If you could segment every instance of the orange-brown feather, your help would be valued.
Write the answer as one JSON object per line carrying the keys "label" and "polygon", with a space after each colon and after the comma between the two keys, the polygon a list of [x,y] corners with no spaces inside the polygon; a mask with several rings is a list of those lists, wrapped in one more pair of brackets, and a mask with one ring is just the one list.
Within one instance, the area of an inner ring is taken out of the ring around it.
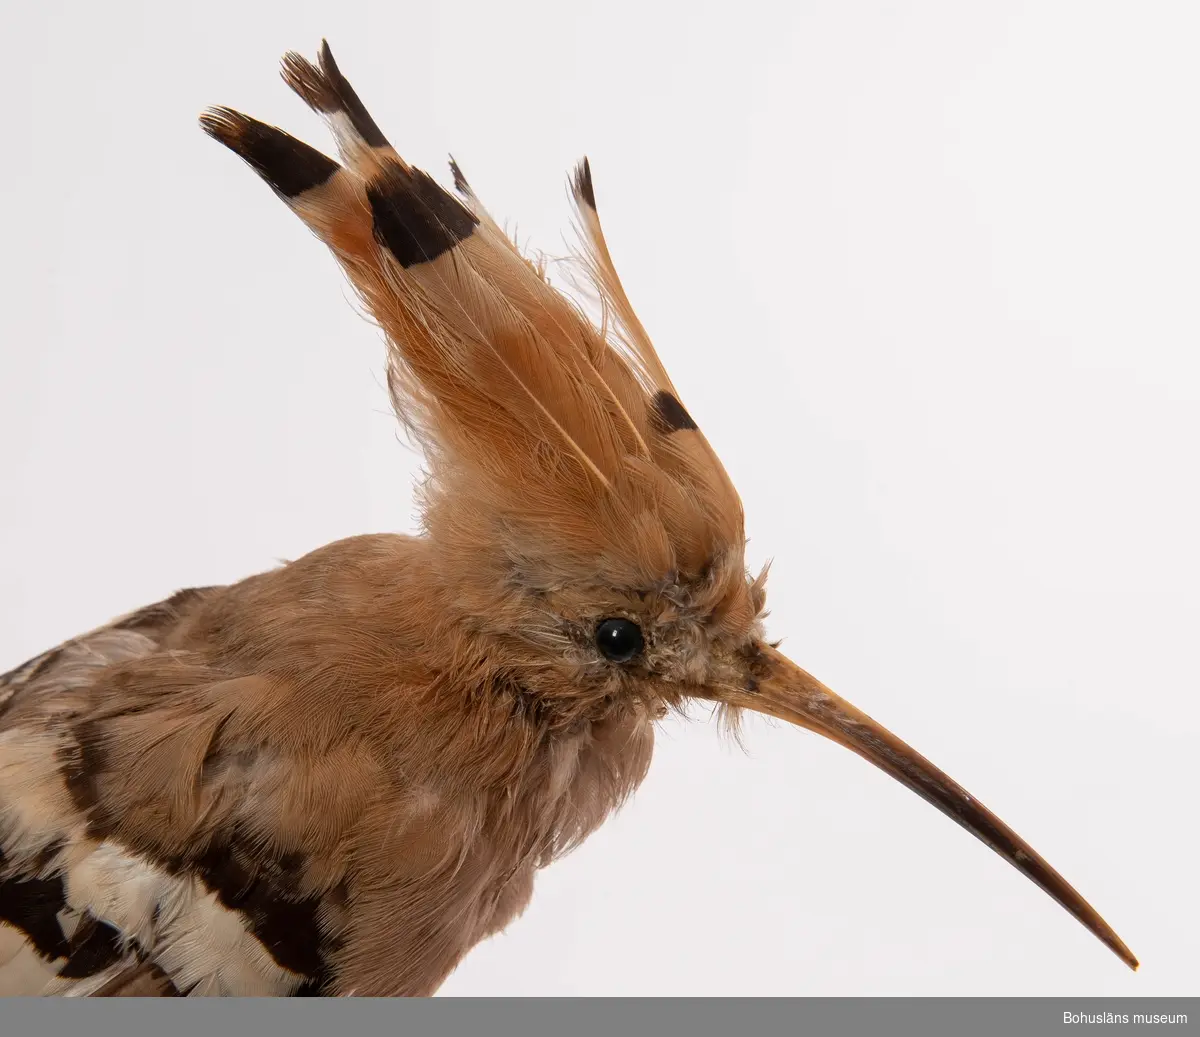
{"label": "orange-brown feather", "polygon": [[[389,381],[398,415],[426,450],[431,477],[424,490],[426,524],[435,534],[443,528],[458,549],[498,551],[528,579],[555,582],[569,564],[576,574],[602,572],[628,586],[643,586],[679,571],[698,573],[721,557],[741,557],[741,504],[716,456],[685,410],[619,284],[600,228],[589,166],[582,165],[573,182],[593,280],[616,321],[606,330],[591,323],[575,301],[553,288],[490,219],[455,165],[455,181],[465,202],[459,203],[399,156],[375,124],[324,45],[317,64],[291,53],[284,61],[284,80],[331,123],[344,165],[309,189],[285,197],[291,207],[332,249],[389,342]],[[264,169],[253,150],[272,129],[225,111],[207,116],[204,127],[252,163],[269,182],[289,177]],[[307,152],[278,147],[284,165],[318,165]],[[626,534],[632,527],[646,532],[635,540]]]}

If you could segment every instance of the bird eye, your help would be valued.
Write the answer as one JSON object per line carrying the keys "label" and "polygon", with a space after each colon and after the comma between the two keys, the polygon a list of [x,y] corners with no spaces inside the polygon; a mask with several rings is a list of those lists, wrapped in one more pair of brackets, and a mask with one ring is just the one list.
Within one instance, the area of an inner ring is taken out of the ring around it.
{"label": "bird eye", "polygon": [[596,642],[602,654],[611,661],[620,663],[627,662],[641,652],[644,646],[644,638],[638,625],[630,620],[619,618],[610,618],[601,621],[596,628]]}

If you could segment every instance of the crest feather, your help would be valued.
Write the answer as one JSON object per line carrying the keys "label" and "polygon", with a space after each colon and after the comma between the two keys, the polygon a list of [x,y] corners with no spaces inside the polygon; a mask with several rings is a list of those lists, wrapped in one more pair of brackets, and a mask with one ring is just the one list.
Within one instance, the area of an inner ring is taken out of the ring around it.
{"label": "crest feather", "polygon": [[[388,386],[398,415],[425,450],[430,473],[423,490],[425,523],[440,528],[443,543],[496,544],[543,580],[558,579],[564,565],[636,585],[659,579],[667,572],[705,567],[716,555],[741,550],[741,505],[723,469],[683,405],[618,279],[598,220],[590,167],[585,159],[571,180],[586,247],[584,264],[612,320],[597,327],[571,298],[558,291],[490,217],[453,159],[450,166],[458,199],[399,155],[375,122],[323,43],[316,63],[292,52],[283,59],[283,79],[329,125],[337,142],[340,164],[277,129],[228,108],[210,110],[200,119],[204,129],[246,160],[335,254],[366,307],[388,338]],[[630,532],[649,522],[664,532],[630,544]]]}

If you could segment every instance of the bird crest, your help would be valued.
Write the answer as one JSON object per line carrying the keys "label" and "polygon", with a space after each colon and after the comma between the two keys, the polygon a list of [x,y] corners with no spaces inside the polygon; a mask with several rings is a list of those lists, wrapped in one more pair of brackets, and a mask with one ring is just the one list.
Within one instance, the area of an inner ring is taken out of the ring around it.
{"label": "bird crest", "polygon": [[425,524],[438,541],[473,555],[500,552],[515,577],[537,588],[596,578],[638,591],[665,583],[697,581],[718,569],[734,582],[742,579],[743,515],[740,500],[717,456],[685,408],[619,279],[601,226],[590,164],[582,160],[569,181],[582,243],[577,260],[601,299],[602,320],[590,320],[578,302],[552,286],[489,215],[455,161],[450,162],[457,198],[400,156],[383,134],[323,43],[317,63],[291,52],[283,60],[284,81],[330,125],[341,162],[273,127],[228,108],[212,108],[202,116],[203,129],[244,158],[333,253],[388,342],[388,386],[398,417],[424,450],[429,476],[420,494]]}

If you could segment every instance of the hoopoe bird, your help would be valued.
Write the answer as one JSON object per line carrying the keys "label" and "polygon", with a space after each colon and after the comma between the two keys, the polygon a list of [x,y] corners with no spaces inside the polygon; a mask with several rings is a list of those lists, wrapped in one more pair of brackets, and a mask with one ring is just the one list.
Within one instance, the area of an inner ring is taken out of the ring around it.
{"label": "hoopoe bird", "polygon": [[387,341],[388,387],[399,420],[425,452],[421,535],[355,536],[233,585],[187,589],[56,647],[0,677],[0,993],[83,996],[431,996],[473,946],[508,925],[530,902],[536,872],[580,844],[641,784],[650,763],[657,720],[700,700],[734,722],[744,709],[787,721],[848,747],[930,802],[1038,885],[1134,969],[1138,961],[1094,909],[1017,834],[922,756],[789,660],[764,635],[765,574],[747,573],[742,505],[726,471],[684,405],[623,290],[603,235],[587,160],[570,180],[583,244],[579,258],[603,307],[600,321],[548,281],[543,266],[524,256],[487,213],[453,160],[454,196],[395,152],[323,45],[316,64],[292,52],[282,60],[285,82],[330,125],[341,161],[233,109],[211,108],[201,118],[202,129],[242,158],[334,254]]}

